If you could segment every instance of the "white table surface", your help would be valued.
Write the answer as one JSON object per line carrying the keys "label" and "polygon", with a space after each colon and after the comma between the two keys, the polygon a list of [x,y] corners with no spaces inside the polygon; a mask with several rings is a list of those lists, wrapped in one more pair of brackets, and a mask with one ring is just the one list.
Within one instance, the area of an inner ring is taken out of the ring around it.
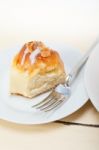
{"label": "white table surface", "polygon": [[[9,0],[1,0],[0,3],[0,50],[6,49],[21,44],[28,41],[35,40],[39,40],[44,41],[49,40],[55,42],[66,43],[66,44],[81,50],[86,51],[91,44],[99,33],[99,1],[97,0],[52,0],[30,0],[26,1],[20,0],[15,1]],[[79,110],[73,114],[65,118],[60,122],[43,125],[32,125],[28,126],[15,124],[1,120],[0,121],[0,150],[25,150],[29,149],[42,150],[61,150],[59,149],[66,150],[66,149],[73,150],[99,150],[99,129],[93,125],[99,125],[99,114],[94,108],[90,102],[89,102]],[[68,122],[81,123],[74,125],[68,125],[63,122]]]}

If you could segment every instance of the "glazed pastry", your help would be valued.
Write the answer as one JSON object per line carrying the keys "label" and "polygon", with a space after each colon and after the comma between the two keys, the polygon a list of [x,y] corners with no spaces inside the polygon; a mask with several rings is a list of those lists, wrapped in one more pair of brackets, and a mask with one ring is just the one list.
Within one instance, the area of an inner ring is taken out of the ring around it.
{"label": "glazed pastry", "polygon": [[66,76],[63,63],[58,53],[58,52],[55,51],[45,46],[42,42],[32,41],[33,42],[26,43],[22,48],[18,54],[14,57],[11,68],[10,79],[10,93],[13,94],[18,94],[26,97],[31,98],[49,90],[50,89],[56,86],[57,84],[65,82],[64,81]]}

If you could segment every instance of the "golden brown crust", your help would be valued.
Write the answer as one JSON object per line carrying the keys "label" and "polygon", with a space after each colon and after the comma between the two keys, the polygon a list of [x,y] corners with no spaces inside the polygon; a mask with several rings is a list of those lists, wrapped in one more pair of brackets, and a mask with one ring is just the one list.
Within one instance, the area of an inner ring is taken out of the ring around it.
{"label": "golden brown crust", "polygon": [[[29,42],[24,45],[20,51],[15,57],[13,61],[13,66],[19,70],[20,71],[25,72],[23,71],[28,71],[29,74],[32,74],[36,71],[34,70],[38,70],[39,72],[39,74],[44,74],[51,71],[57,71],[58,69],[62,70],[63,73],[64,71],[64,66],[62,60],[60,58],[59,54],[55,51],[45,46],[42,42],[32,41],[33,42]],[[38,49],[40,50],[35,57],[35,60],[32,64],[31,58],[30,60],[31,55]]]}

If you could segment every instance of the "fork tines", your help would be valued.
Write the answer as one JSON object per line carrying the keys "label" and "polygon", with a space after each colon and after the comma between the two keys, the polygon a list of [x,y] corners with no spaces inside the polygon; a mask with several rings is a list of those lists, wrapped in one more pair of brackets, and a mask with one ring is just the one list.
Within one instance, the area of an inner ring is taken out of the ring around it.
{"label": "fork tines", "polygon": [[46,111],[51,111],[52,110],[58,106],[63,102],[65,98],[64,95],[61,95],[54,90],[53,90],[48,97],[47,97],[42,101],[38,103],[37,104],[32,106],[32,107],[37,109],[41,111],[48,112]]}

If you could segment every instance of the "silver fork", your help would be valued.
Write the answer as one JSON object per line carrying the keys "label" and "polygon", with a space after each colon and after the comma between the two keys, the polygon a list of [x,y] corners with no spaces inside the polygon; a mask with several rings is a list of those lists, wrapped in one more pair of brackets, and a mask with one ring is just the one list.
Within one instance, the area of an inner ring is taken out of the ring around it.
{"label": "silver fork", "polygon": [[35,108],[41,111],[47,112],[52,110],[57,109],[62,105],[63,105],[63,103],[67,101],[71,95],[71,85],[79,73],[82,67],[83,67],[87,60],[90,54],[97,44],[98,44],[99,40],[98,37],[97,39],[91,47],[82,58],[74,67],[68,75],[67,74],[66,80],[64,84],[60,84],[56,86],[56,87],[52,89],[51,93],[44,99],[40,102],[35,105],[32,106],[32,108]]}

